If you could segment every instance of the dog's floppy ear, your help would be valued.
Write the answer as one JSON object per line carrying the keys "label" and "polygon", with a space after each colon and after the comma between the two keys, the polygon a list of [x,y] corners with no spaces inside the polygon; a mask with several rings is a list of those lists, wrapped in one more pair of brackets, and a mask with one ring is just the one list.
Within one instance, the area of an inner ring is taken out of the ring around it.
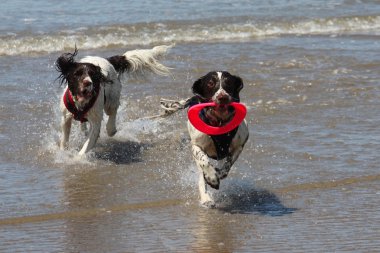
{"label": "dog's floppy ear", "polygon": [[70,71],[75,64],[75,56],[77,55],[78,51],[75,45],[75,49],[73,53],[65,53],[60,56],[56,61],[55,63],[56,69],[59,73],[60,71],[60,75],[58,78],[62,84],[67,81],[67,78]]}
{"label": "dog's floppy ear", "polygon": [[231,94],[235,101],[236,102],[240,102],[240,98],[239,94],[241,90],[242,90],[244,86],[243,81],[239,76],[231,75],[230,78],[231,78],[231,82],[230,82],[232,85],[230,92],[233,94]]}
{"label": "dog's floppy ear", "polygon": [[197,80],[194,83],[192,87],[192,91],[194,95],[198,96],[203,99],[207,99],[211,95],[209,90],[208,92],[207,82],[208,83],[212,78],[212,74],[213,76],[214,72],[209,72],[209,73],[201,77]]}
{"label": "dog's floppy ear", "polygon": [[112,81],[108,79],[107,78],[102,72],[100,67],[94,65],[95,68],[94,69],[95,72],[93,77],[95,82],[105,82],[112,83]]}
{"label": "dog's floppy ear", "polygon": [[239,76],[233,76],[236,78],[237,86],[236,90],[238,94],[241,90],[242,90],[244,86],[243,81]]}
{"label": "dog's floppy ear", "polygon": [[202,86],[202,83],[203,77],[200,78],[196,81],[194,83],[192,87],[192,91],[194,95],[197,95],[201,97],[204,97]]}

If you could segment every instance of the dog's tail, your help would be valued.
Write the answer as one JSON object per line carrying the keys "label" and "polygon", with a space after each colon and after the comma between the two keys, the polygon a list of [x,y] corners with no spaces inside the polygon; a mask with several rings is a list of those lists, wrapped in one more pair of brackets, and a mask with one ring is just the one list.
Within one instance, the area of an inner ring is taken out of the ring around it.
{"label": "dog's tail", "polygon": [[114,67],[116,71],[120,74],[127,73],[137,77],[143,76],[148,72],[152,72],[159,75],[166,76],[170,75],[170,69],[159,62],[157,58],[166,54],[174,45],[169,46],[161,45],[162,46],[157,46],[151,49],[140,49],[128,51],[121,56],[120,55],[114,56],[107,58],[107,59]]}

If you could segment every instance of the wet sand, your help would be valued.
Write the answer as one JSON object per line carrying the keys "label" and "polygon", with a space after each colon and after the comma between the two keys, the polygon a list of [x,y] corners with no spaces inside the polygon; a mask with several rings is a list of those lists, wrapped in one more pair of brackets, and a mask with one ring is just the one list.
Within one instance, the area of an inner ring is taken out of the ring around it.
{"label": "wet sand", "polygon": [[[150,77],[145,80],[129,80],[123,88],[122,103],[118,119],[118,132],[114,138],[108,138],[103,128],[96,147],[85,159],[75,156],[83,141],[77,125],[73,126],[73,137],[68,151],[60,151],[57,146],[59,134],[58,100],[62,87],[51,83],[56,77],[53,63],[56,55],[29,57],[10,57],[1,63],[11,73],[18,73],[19,68],[10,63],[16,60],[24,62],[22,76],[6,78],[5,82],[12,83],[26,78],[37,72],[39,76],[22,86],[6,85],[3,90],[10,94],[1,101],[1,119],[2,162],[0,169],[0,252],[377,252],[380,248],[380,232],[378,152],[380,145],[378,108],[380,93],[377,83],[379,76],[378,48],[364,48],[374,38],[308,36],[295,38],[285,36],[275,40],[234,43],[185,44],[176,46],[165,61],[167,65],[176,67],[173,72],[175,78]],[[212,69],[222,67],[242,77],[245,84],[240,100],[247,105],[250,138],[242,154],[227,179],[223,180],[219,191],[212,191],[218,205],[214,210],[199,206],[197,188],[197,170],[191,158],[189,140],[186,130],[186,114],[182,112],[166,119],[140,119],[159,113],[159,98],[177,99],[189,96],[192,82]],[[112,48],[104,50],[82,51],[82,54],[109,55],[125,49]],[[17,106],[8,106],[19,98],[23,98]],[[338,50],[331,50],[334,45],[344,45]]]}

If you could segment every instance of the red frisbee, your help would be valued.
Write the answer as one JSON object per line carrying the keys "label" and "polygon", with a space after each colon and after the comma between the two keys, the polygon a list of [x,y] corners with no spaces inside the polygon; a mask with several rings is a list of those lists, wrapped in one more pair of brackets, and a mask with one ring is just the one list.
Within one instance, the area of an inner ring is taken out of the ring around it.
{"label": "red frisbee", "polygon": [[188,111],[188,118],[192,125],[198,130],[208,135],[220,135],[229,132],[239,126],[244,119],[246,115],[247,111],[246,107],[243,104],[234,102],[230,103],[229,106],[233,106],[235,110],[235,114],[231,121],[224,126],[218,127],[211,126],[204,122],[199,116],[202,109],[212,106],[213,107],[217,105],[212,102],[210,103],[203,103],[197,104],[191,107]]}

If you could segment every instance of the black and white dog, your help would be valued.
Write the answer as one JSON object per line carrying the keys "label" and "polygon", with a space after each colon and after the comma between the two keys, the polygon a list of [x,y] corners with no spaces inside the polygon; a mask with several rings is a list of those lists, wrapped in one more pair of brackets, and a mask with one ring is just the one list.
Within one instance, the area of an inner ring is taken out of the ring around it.
{"label": "black and white dog", "polygon": [[106,125],[106,129],[108,136],[113,136],[116,132],[116,116],[120,101],[121,85],[120,78],[123,73],[128,73],[134,75],[143,75],[148,71],[152,72],[159,75],[169,75],[169,69],[157,61],[156,57],[164,55],[171,46],[158,46],[151,49],[146,49],[129,51],[121,55],[116,55],[108,58],[104,58],[95,56],[88,56],[76,61],[77,49],[72,53],[64,53],[56,60],[56,68],[60,73],[59,77],[61,84],[66,83],[68,84],[63,93],[61,99],[60,106],[62,113],[62,135],[60,143],[60,149],[66,148],[69,138],[72,121],[72,119],[81,121],[81,126],[82,130],[86,131],[85,121],[90,122],[90,128],[87,139],[79,153],[81,156],[94,147],[99,136],[103,114],[103,110],[108,116],[108,120]]}
{"label": "black and white dog", "polygon": [[[207,206],[214,206],[214,201],[207,190],[207,184],[216,189],[219,189],[220,181],[227,177],[231,167],[238,158],[249,136],[249,132],[245,119],[238,127],[227,133],[220,135],[208,135],[199,131],[188,121],[188,131],[191,139],[192,153],[200,173],[199,178],[199,189],[201,204]],[[202,112],[202,120],[212,126],[222,126],[229,122],[234,115],[234,109],[227,105],[232,102],[240,102],[239,92],[243,87],[243,82],[240,77],[232,75],[225,71],[214,71],[207,74],[194,82],[192,89],[194,96],[186,100],[170,104],[161,101],[162,106],[169,114],[173,112],[171,108],[176,107],[180,109],[190,107],[195,104],[210,102],[216,103],[216,107],[206,107]],[[212,160],[216,160],[215,165]]]}

